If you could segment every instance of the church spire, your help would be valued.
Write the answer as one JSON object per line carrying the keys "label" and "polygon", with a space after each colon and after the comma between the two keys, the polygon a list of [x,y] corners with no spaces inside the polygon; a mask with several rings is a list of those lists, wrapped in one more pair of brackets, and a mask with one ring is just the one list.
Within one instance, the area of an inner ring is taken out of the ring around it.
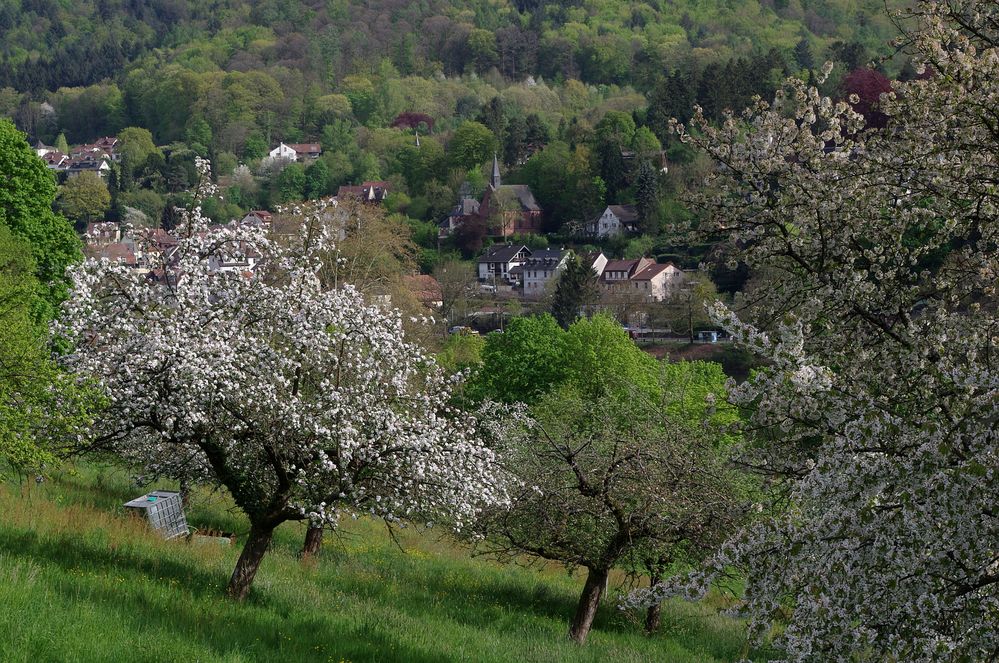
{"label": "church spire", "polygon": [[494,151],[494,157],[493,162],[492,173],[490,183],[495,189],[501,186],[501,179],[498,158]]}

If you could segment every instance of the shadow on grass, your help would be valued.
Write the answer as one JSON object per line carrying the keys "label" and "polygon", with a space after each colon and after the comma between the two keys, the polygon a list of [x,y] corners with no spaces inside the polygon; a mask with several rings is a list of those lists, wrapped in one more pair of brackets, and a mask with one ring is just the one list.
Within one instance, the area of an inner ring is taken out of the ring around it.
{"label": "shadow on grass", "polygon": [[[410,614],[431,613],[460,624],[484,630],[499,631],[517,621],[524,625],[524,617],[547,621],[546,629],[553,624],[566,633],[582,589],[581,577],[571,586],[518,567],[523,572],[513,576],[509,571],[515,567],[486,565],[472,568],[471,563],[412,556],[392,550],[371,557],[355,559],[345,552],[325,549],[322,563],[335,568],[348,568],[357,565],[363,572],[317,577],[315,582],[329,589],[394,605]],[[745,642],[744,633],[739,624],[700,604],[675,600],[664,606],[661,629],[653,636],[644,636],[644,612],[625,612],[618,609],[615,596],[611,595],[600,606],[593,626],[594,631],[614,637],[647,638],[654,642],[672,642],[694,653],[720,660],[739,659]],[[755,660],[769,660],[777,655],[765,648],[751,651]],[[405,586],[405,593],[394,591],[397,586]]]}
{"label": "shadow on grass", "polygon": [[[21,557],[35,561],[41,561],[66,570],[83,569],[120,572],[124,571],[146,576],[151,579],[162,579],[183,581],[187,592],[195,596],[202,597],[210,595],[222,596],[219,583],[225,578],[198,568],[193,564],[183,564],[167,557],[158,558],[152,557],[151,553],[92,544],[78,538],[49,536],[39,537],[35,532],[23,531],[12,532],[0,530],[0,551],[12,557]],[[165,546],[182,545],[178,543],[164,542]]]}
{"label": "shadow on grass", "polygon": [[[0,551],[6,556],[40,562],[60,569],[71,582],[59,582],[57,588],[66,603],[82,603],[92,610],[113,613],[117,622],[131,625],[125,632],[142,633],[155,628],[182,640],[197,642],[221,656],[237,651],[252,653],[255,659],[300,661],[342,659],[361,661],[411,661],[417,663],[448,662],[448,658],[401,646],[389,623],[362,619],[355,615],[348,616],[356,626],[307,616],[301,609],[289,610],[285,602],[258,590],[243,604],[230,603],[222,594],[223,577],[174,560],[150,558],[136,551],[113,551],[66,537],[40,537],[32,532],[0,532]],[[173,596],[147,592],[134,585],[124,590],[96,585],[89,579],[75,580],[69,573],[80,568],[97,571],[109,571],[111,575],[136,575],[161,584],[179,583],[172,591]]]}

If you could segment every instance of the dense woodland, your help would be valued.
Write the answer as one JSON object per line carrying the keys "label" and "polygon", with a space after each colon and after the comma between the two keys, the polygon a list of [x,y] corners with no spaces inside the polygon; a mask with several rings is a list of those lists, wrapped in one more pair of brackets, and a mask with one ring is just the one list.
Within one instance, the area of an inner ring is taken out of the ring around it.
{"label": "dense woodland", "polygon": [[[438,259],[435,223],[453,207],[464,182],[475,196],[485,184],[484,168],[495,150],[504,162],[504,181],[530,184],[545,212],[545,231],[569,237],[606,203],[637,203],[644,211],[643,234],[653,237],[671,221],[686,218],[673,193],[702,172],[691,153],[669,139],[668,118],[687,119],[695,102],[717,121],[726,109],[744,107],[756,93],[768,98],[787,74],[808,74],[828,58],[840,63],[825,88],[835,94],[847,73],[874,60],[890,76],[904,74],[902,60],[883,60],[893,27],[880,0],[820,2],[804,0],[700,2],[684,1],[490,2],[225,1],[202,3],[174,0],[145,3],[98,0],[61,5],[53,0],[0,2],[0,113],[11,117],[33,142],[78,144],[138,127],[149,131],[151,141],[132,151],[110,182],[109,219],[121,219],[128,207],[169,228],[172,211],[195,179],[194,155],[210,158],[228,189],[224,204],[212,204],[206,213],[222,222],[251,209],[333,194],[340,185],[388,179],[394,193],[388,209],[407,217],[414,239],[425,248],[420,263],[428,272]],[[310,168],[295,165],[278,174],[258,167],[258,161],[278,142],[320,141],[325,156]],[[453,247],[472,255],[481,247],[485,229],[473,229]],[[655,242],[647,238],[629,249],[623,242],[607,248],[615,255],[650,253]],[[672,169],[665,178],[646,168],[664,150]],[[622,152],[637,155],[625,164]]]}

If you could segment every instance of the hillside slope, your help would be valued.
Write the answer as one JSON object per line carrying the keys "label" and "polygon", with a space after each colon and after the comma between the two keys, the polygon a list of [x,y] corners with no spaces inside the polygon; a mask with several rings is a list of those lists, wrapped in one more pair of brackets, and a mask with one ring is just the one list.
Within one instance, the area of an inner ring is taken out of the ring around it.
{"label": "hillside slope", "polygon": [[405,75],[459,74],[466,71],[487,71],[494,67],[506,77],[577,78],[590,83],[650,84],[663,65],[687,67],[774,48],[790,52],[802,38],[821,56],[835,41],[878,52],[893,30],[881,0],[671,0],[470,1],[432,0],[413,4],[405,0],[213,0],[207,3],[193,0],[81,0],[69,3],[52,0],[1,0],[0,13],[0,87],[36,92],[118,78],[137,61],[184,61],[196,66],[246,71],[279,65],[302,72],[306,77],[332,87],[350,73],[369,72],[386,58]]}
{"label": "hillside slope", "polygon": [[[136,494],[120,472],[85,466],[79,474],[61,473],[54,482],[28,488],[0,483],[0,649],[0,660],[7,661],[399,661],[660,661],[705,663],[736,660],[744,643],[739,623],[717,615],[718,598],[710,605],[676,603],[665,609],[663,635],[645,638],[636,624],[609,604],[602,609],[589,645],[582,649],[569,644],[564,633],[580,584],[557,569],[542,571],[489,563],[434,537],[403,531],[399,550],[376,522],[355,521],[325,547],[318,565],[300,563],[293,554],[303,532],[295,526],[281,530],[264,564],[250,599],[241,606],[222,599],[222,590],[239,549],[162,542],[139,522],[122,516],[119,505]],[[220,496],[199,492],[189,513],[192,523],[241,531],[245,526]]]}

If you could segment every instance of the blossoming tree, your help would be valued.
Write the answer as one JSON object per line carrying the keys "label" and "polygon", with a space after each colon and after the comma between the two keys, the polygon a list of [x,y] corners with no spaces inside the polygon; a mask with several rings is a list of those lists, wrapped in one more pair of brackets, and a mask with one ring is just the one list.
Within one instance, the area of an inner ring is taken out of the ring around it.
{"label": "blossoming tree", "polygon": [[[76,352],[66,359],[70,369],[100,381],[110,404],[94,426],[91,448],[113,450],[157,473],[180,477],[199,475],[226,487],[250,523],[249,536],[227,588],[230,595],[241,600],[247,593],[277,525],[296,520],[332,526],[343,513],[365,511],[392,521],[404,518],[441,519],[461,528],[485,504],[505,500],[493,453],[475,436],[476,421],[448,405],[452,386],[425,352],[403,340],[399,315],[367,302],[352,288],[324,289],[317,275],[335,232],[315,218],[305,220],[300,235],[277,243],[259,229],[239,227],[207,228],[197,209],[187,219],[176,253],[171,254],[164,284],[155,284],[124,265],[93,259],[72,270],[73,292],[57,330],[74,344]],[[254,274],[217,268],[248,255],[258,256]]]}
{"label": "blossoming tree", "polygon": [[903,45],[928,68],[928,76],[895,85],[879,104],[887,126],[867,128],[848,102],[834,102],[798,80],[790,80],[773,104],[762,103],[716,128],[697,115],[692,133],[678,126],[682,137],[706,150],[718,166],[705,190],[692,201],[706,219],[700,231],[733,239],[734,256],[768,279],[742,311],[714,310],[738,341],[769,359],[769,365],[733,393],[735,399],[752,410],[757,436],[743,458],[772,480],[781,515],[749,528],[721,549],[704,571],[637,597],[648,602],[679,591],[695,596],[727,569],[740,567],[746,578],[746,605],[755,635],[762,636],[775,621],[784,625],[777,639],[791,661],[870,660],[922,661],[993,660],[999,651],[999,444],[999,386],[996,287],[999,277],[999,115],[999,6],[994,1],[919,1],[910,14]]}

